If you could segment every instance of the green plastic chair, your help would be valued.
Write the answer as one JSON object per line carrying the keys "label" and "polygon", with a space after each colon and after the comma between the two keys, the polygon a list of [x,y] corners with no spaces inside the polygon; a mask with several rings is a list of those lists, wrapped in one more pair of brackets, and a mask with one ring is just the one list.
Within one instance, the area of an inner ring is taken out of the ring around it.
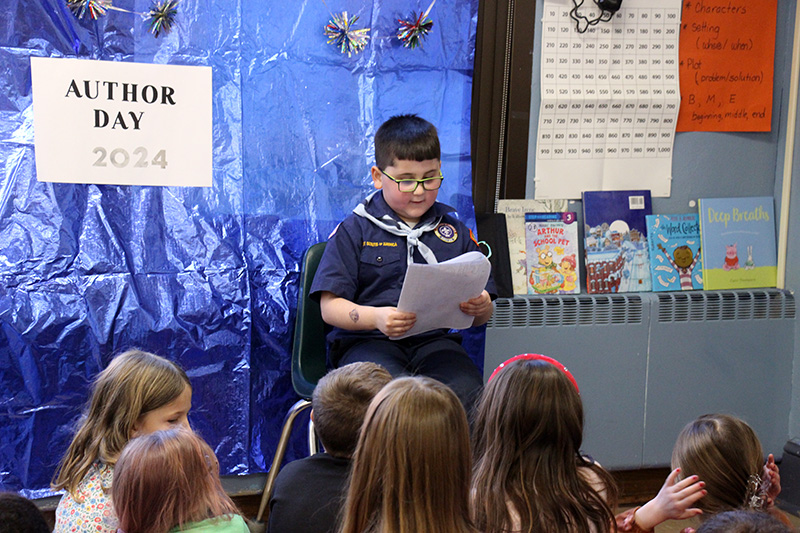
{"label": "green plastic chair", "polygon": [[[311,397],[318,380],[327,373],[326,360],[326,349],[325,325],[322,319],[320,304],[307,296],[327,242],[321,242],[311,246],[304,254],[300,274],[297,311],[292,352],[291,378],[293,387],[300,399],[290,408],[285,417],[281,434],[265,484],[256,521],[265,522],[269,516],[268,503],[274,488],[274,483],[284,458],[296,417],[311,406]],[[313,422],[309,420],[309,455],[319,452],[319,444],[313,426]]]}

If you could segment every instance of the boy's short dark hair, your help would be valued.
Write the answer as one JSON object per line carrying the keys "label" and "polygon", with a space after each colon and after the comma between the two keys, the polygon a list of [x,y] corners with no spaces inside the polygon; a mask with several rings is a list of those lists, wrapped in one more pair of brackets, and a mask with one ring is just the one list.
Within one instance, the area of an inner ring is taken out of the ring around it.
{"label": "boy's short dark hair", "polygon": [[706,521],[697,529],[697,533],[790,533],[792,530],[775,517],[765,512],[750,510],[735,510],[717,514]]}
{"label": "boy's short dark hair", "polygon": [[314,424],[324,448],[329,454],[339,457],[351,457],[355,450],[361,426],[365,417],[367,409],[372,399],[392,378],[384,367],[372,362],[355,362],[333,370],[319,381],[313,392],[312,405]]}
{"label": "boy's short dark hair", "polygon": [[391,165],[397,160],[422,161],[441,158],[441,150],[437,130],[430,122],[413,114],[393,116],[383,123],[375,134],[375,158],[377,167],[382,170]]}
{"label": "boy's short dark hair", "polygon": [[0,533],[16,533],[20,532],[31,533],[49,533],[50,529],[43,515],[36,505],[31,501],[15,493],[9,492],[0,492]]}

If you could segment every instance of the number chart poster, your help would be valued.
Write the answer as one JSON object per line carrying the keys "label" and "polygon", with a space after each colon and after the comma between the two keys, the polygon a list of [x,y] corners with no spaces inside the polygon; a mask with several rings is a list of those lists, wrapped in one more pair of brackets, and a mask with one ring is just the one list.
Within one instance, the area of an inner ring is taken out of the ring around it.
{"label": "number chart poster", "polygon": [[775,40],[777,12],[777,0],[760,0],[756,2],[744,0],[686,0],[683,5],[680,39],[680,80],[682,100],[676,131],[731,131],[764,132],[771,130]]}
{"label": "number chart poster", "polygon": [[48,182],[130,185],[185,186],[208,187],[212,186],[212,73],[210,67],[147,64],[64,58],[41,58],[31,57],[35,150],[37,180]]}
{"label": "number chart poster", "polygon": [[[678,40],[681,0],[626,0],[611,20],[588,27],[584,33],[580,33],[570,15],[572,4],[569,0],[545,0],[542,18],[541,97],[535,167],[535,197],[539,199],[562,198],[580,198],[583,190],[611,190],[650,189],[653,196],[670,196],[673,143],[680,99],[678,76]],[[591,20],[600,14],[592,1],[582,6]]]}

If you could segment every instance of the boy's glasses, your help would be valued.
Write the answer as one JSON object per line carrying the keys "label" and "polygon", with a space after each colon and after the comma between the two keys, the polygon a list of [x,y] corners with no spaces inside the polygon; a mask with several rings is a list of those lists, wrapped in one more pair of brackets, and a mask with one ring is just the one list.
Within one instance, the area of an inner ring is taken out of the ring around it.
{"label": "boy's glasses", "polygon": [[425,191],[432,191],[437,190],[441,187],[443,176],[441,173],[437,176],[420,179],[397,179],[388,174],[384,171],[380,170],[382,174],[383,174],[398,185],[398,190],[401,192],[407,192],[412,193],[416,191],[418,186],[421,185]]}

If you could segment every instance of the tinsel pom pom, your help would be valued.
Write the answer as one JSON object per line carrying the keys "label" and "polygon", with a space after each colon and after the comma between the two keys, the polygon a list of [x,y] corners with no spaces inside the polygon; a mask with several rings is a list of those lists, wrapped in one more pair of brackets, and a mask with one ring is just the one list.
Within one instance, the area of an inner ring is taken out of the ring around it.
{"label": "tinsel pom pom", "polygon": [[366,45],[369,38],[369,28],[355,29],[351,28],[357,21],[359,17],[356,15],[349,17],[347,11],[334,15],[326,26],[324,32],[328,39],[328,44],[334,44],[339,47],[341,53],[346,54],[350,57],[354,53],[360,52]]}
{"label": "tinsel pom pom", "polygon": [[410,20],[398,20],[399,26],[397,35],[398,39],[402,42],[404,47],[412,49],[422,44],[422,38],[426,36],[433,26],[433,21],[427,18],[436,0],[433,0],[427,10],[418,15],[413,11]]}
{"label": "tinsel pom pom", "polygon": [[177,15],[177,5],[179,0],[163,0],[159,1],[154,1],[147,15],[148,19],[148,29],[155,37],[159,37],[160,33],[168,34],[175,23],[175,19]]}
{"label": "tinsel pom pom", "polygon": [[88,14],[92,20],[96,20],[100,17],[105,15],[110,5],[110,0],[67,0],[67,5],[77,19],[83,19]]}

